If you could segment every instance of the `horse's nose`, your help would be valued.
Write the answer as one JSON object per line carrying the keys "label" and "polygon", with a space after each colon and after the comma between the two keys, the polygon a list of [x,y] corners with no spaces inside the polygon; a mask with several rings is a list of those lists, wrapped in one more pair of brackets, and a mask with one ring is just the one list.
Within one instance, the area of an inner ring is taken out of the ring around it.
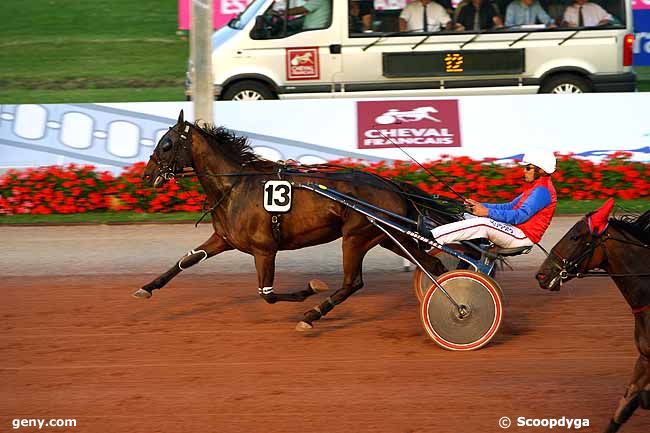
{"label": "horse's nose", "polygon": [[550,288],[546,280],[546,274],[542,272],[538,272],[535,276],[536,279],[540,288],[545,290],[549,290]]}

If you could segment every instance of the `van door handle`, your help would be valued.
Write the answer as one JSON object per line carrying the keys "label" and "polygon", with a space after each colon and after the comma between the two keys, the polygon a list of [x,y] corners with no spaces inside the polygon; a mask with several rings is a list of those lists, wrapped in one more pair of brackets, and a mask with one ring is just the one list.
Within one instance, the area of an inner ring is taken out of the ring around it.
{"label": "van door handle", "polygon": [[332,54],[341,54],[342,46],[341,44],[333,44],[329,46],[330,52]]}

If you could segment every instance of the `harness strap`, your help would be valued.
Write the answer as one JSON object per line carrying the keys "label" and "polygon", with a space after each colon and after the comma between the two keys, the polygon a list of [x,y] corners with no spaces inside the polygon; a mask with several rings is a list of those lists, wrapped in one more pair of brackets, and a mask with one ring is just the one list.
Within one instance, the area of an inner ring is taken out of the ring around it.
{"label": "harness strap", "polygon": [[650,310],[650,304],[649,304],[642,307],[636,308],[632,308],[632,312],[634,315],[638,315],[646,311]]}
{"label": "harness strap", "polygon": [[271,214],[271,221],[272,235],[274,240],[275,240],[279,247],[281,243],[281,214]]}

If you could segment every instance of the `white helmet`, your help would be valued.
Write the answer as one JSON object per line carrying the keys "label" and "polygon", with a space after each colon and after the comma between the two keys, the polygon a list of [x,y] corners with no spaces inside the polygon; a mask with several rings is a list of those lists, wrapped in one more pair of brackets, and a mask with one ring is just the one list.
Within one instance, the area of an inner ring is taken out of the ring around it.
{"label": "white helmet", "polygon": [[555,156],[553,152],[548,150],[534,149],[536,150],[528,150],[524,155],[521,164],[531,164],[544,170],[546,173],[551,174],[555,172],[556,168],[556,160]]}

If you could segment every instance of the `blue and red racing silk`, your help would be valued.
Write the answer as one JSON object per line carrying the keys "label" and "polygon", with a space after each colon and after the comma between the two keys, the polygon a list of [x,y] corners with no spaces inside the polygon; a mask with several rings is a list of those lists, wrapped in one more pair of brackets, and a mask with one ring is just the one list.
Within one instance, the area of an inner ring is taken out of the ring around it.
{"label": "blue and red racing silk", "polygon": [[538,179],[511,202],[499,204],[483,203],[488,209],[488,217],[498,221],[510,224],[515,226],[522,230],[527,237],[534,243],[538,243],[549,226],[555,210],[557,201],[555,189],[549,176],[545,176]]}

